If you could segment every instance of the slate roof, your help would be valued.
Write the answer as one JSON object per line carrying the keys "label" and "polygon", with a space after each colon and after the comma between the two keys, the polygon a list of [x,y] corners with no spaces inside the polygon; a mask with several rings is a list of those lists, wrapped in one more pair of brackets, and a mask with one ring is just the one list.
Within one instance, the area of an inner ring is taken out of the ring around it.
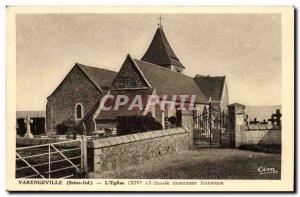
{"label": "slate roof", "polygon": [[134,61],[143,74],[146,79],[150,84],[153,89],[156,89],[157,95],[196,95],[196,99],[195,102],[204,104],[208,103],[208,100],[197,85],[193,78],[180,73],[176,72],[170,70],[151,63],[135,59]]}
{"label": "slate roof", "polygon": [[117,74],[117,72],[100,68],[88,66],[82,64],[76,63],[75,65],[79,67],[87,76],[94,84],[98,89],[106,91],[110,87],[114,79]]}
{"label": "slate roof", "polygon": [[[111,110],[104,110],[100,111],[100,112],[95,119],[108,120],[114,120],[119,116],[121,116],[142,115],[142,114],[147,103],[148,96],[152,94],[152,90],[150,89],[145,89],[141,90],[114,90],[110,91],[110,94],[114,96],[114,98],[118,95],[124,95],[128,96],[129,100],[127,104],[125,105],[119,106],[119,110],[114,110],[115,103],[115,99],[109,99],[108,98],[104,106],[106,107],[110,107],[111,105]],[[141,95],[143,107],[141,111],[138,107],[134,107],[132,110],[128,110],[129,107],[132,102],[132,101],[136,95]]]}
{"label": "slate roof", "polygon": [[168,66],[172,64],[173,65],[183,68],[185,68],[180,61],[174,52],[169,43],[162,28],[158,26],[158,28],[149,47],[144,55],[141,60],[152,63],[162,66]]}
{"label": "slate roof", "polygon": [[221,76],[215,77],[198,75],[194,78],[197,84],[200,88],[206,97],[207,98],[209,99],[211,97],[212,100],[219,101],[221,100],[222,94],[223,89],[225,81],[225,76]]}
{"label": "slate roof", "polygon": [[117,74],[117,72],[100,68],[83,65],[84,64],[75,63],[75,64],[71,70],[66,76],[63,80],[56,88],[51,94],[51,95],[46,98],[48,98],[52,96],[59,88],[74,69],[76,67],[78,67],[87,77],[95,86],[98,90],[106,92],[109,89],[113,81]]}

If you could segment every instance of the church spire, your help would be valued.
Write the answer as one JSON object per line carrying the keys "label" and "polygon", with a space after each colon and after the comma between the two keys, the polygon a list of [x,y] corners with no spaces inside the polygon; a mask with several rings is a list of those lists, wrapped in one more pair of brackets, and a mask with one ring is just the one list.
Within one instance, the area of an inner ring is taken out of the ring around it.
{"label": "church spire", "polygon": [[159,21],[158,27],[150,45],[146,52],[142,58],[143,61],[146,61],[175,71],[180,72],[185,68],[182,64],[179,59],[174,52],[169,43],[163,30],[161,22],[162,18],[163,19],[160,15],[159,19],[158,17]]}

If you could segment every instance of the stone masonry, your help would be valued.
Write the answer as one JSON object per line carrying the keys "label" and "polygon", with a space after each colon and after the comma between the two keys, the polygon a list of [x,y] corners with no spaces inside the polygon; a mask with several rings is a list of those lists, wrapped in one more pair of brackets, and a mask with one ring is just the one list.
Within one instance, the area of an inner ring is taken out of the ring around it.
{"label": "stone masonry", "polygon": [[281,130],[248,130],[246,131],[245,132],[245,142],[243,142],[247,145],[254,145],[258,144],[273,145],[280,145],[281,143]]}
{"label": "stone masonry", "polygon": [[133,62],[132,61],[129,57],[127,57],[124,63],[124,65],[120,70],[117,77],[112,86],[112,89],[117,89],[136,88],[148,88],[148,87],[145,81],[139,72],[135,67]]}
{"label": "stone masonry", "polygon": [[245,119],[245,106],[237,103],[233,103],[235,104],[228,105],[228,112],[229,118],[231,121],[230,128],[232,132],[231,139],[232,143],[232,147],[235,148],[239,147],[241,145],[246,141],[245,128],[246,127],[244,119]]}
{"label": "stone masonry", "polygon": [[182,113],[182,120],[181,124],[182,128],[183,128],[188,132],[189,138],[189,148],[192,149],[193,147],[193,125],[194,127],[193,123],[194,119],[193,121],[193,111],[189,110],[183,110]]}
{"label": "stone masonry", "polygon": [[188,149],[189,145],[188,132],[182,128],[175,128],[173,129],[161,130],[134,134],[115,137],[92,140],[89,144],[88,158],[89,166],[89,171],[99,172],[122,169],[134,165],[139,165],[152,158],[158,157],[162,155],[173,154],[177,152],[183,151]]}

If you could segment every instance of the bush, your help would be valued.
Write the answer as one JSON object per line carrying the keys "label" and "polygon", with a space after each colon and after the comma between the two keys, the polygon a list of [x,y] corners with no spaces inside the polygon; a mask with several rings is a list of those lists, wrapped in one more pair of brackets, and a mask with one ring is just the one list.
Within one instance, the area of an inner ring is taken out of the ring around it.
{"label": "bush", "polygon": [[75,121],[71,120],[64,120],[64,121],[56,125],[56,129],[57,133],[55,134],[62,135],[67,135],[80,133],[80,129],[81,130],[79,125],[77,125]]}
{"label": "bush", "polygon": [[140,116],[134,115],[136,116],[122,116],[117,118],[118,126],[117,128],[118,130],[119,135],[124,135],[136,133],[149,131],[158,130],[162,129],[162,125],[151,116]]}
{"label": "bush", "polygon": [[168,120],[172,125],[176,125],[177,123],[177,118],[174,116],[172,116],[168,118]]}
{"label": "bush", "polygon": [[57,134],[62,135],[67,134],[69,130],[69,127],[63,123],[59,123],[61,124],[57,124],[56,127]]}
{"label": "bush", "polygon": [[17,130],[16,128],[17,132],[17,135],[22,136],[24,136],[26,132],[26,126],[25,128],[24,118],[18,118],[17,121]]}

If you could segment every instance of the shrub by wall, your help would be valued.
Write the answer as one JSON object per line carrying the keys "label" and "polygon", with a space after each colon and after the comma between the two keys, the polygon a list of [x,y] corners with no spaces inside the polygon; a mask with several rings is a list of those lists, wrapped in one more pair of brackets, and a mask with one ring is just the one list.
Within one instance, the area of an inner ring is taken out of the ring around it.
{"label": "shrub by wall", "polygon": [[118,126],[117,125],[118,135],[124,135],[138,133],[144,132],[157,130],[161,130],[162,129],[162,125],[151,116],[139,116],[135,115],[137,116],[122,116],[117,118]]}

